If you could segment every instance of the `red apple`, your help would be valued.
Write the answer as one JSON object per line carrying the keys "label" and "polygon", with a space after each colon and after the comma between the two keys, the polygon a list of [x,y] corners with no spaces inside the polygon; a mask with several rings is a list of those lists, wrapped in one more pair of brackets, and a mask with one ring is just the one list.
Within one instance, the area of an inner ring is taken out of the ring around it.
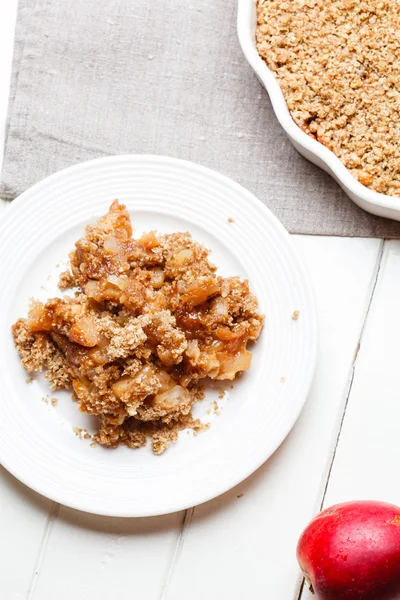
{"label": "red apple", "polygon": [[372,501],[357,501],[339,504],[324,510],[312,520],[300,537],[297,548],[297,558],[306,579],[311,585],[319,600],[400,600],[400,508],[387,503]]}

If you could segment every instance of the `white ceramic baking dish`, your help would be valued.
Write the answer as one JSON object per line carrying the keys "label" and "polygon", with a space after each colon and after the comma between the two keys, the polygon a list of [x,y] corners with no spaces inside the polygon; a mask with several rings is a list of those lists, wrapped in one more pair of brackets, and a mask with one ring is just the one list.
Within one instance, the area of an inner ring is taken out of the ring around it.
{"label": "white ceramic baking dish", "polygon": [[279,121],[295,148],[306,158],[333,176],[349,197],[359,206],[370,213],[400,221],[400,198],[381,194],[369,189],[356,180],[339,159],[328,149],[302,131],[292,119],[282,92],[275,76],[258,54],[255,45],[256,15],[256,5],[255,0],[238,0],[238,36],[244,55],[268,93],[275,113]]}

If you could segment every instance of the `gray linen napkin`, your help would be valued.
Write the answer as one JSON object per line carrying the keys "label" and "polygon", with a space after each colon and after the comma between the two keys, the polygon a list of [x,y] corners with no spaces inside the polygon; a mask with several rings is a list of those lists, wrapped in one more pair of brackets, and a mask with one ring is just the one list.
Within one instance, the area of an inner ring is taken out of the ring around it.
{"label": "gray linen napkin", "polygon": [[384,237],[400,237],[400,223],[374,217],[357,208],[328,175],[302,158],[290,144],[273,114],[268,97],[244,59],[236,38],[236,0],[20,0],[15,47],[8,130],[0,191],[2,197],[13,198],[32,184],[58,170],[82,160],[119,153],[150,153],[170,155],[194,161],[224,173],[248,188],[267,204],[290,231],[296,233]]}

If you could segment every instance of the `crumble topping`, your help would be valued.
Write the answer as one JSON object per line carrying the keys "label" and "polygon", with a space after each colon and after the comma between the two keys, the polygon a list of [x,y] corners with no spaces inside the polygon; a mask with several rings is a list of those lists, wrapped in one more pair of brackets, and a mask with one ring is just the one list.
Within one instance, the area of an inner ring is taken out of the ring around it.
{"label": "crumble topping", "polygon": [[293,119],[300,128],[334,152],[355,177],[364,185],[378,192],[394,196],[400,195],[400,130],[399,126],[400,100],[400,18],[399,3],[395,0],[257,0],[257,13],[258,19],[256,37],[258,52],[276,76],[284,95]]}

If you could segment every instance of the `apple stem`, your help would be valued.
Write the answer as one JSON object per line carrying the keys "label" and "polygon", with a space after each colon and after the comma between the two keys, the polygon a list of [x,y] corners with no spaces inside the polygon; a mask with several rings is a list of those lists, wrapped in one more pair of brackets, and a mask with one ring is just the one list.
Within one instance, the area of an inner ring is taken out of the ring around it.
{"label": "apple stem", "polygon": [[313,594],[315,594],[312,584],[311,580],[306,576],[305,577],[306,582],[309,587],[310,592]]}

